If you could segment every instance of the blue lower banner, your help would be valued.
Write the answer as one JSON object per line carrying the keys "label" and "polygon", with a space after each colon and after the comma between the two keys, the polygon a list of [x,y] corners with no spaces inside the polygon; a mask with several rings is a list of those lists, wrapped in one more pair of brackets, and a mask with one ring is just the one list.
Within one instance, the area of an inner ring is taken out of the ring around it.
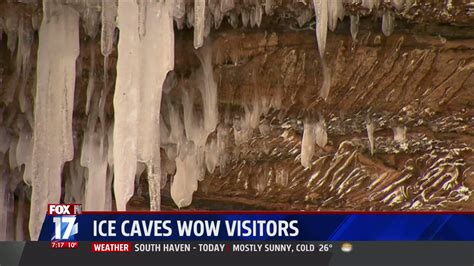
{"label": "blue lower banner", "polygon": [[367,213],[269,212],[144,212],[137,213],[123,212],[80,212],[80,209],[68,211],[68,205],[63,209],[67,212],[59,212],[55,206],[51,207],[45,219],[39,239],[43,241],[117,241],[204,240],[223,241],[236,240],[240,241],[251,240],[255,241],[266,240],[287,241],[291,240],[308,241],[403,241],[426,240],[474,241],[474,213]]}

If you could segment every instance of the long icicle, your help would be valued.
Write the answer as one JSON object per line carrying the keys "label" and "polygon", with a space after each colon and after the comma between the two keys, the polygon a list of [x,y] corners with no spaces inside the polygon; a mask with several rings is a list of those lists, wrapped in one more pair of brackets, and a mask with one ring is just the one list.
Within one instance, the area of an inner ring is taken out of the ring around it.
{"label": "long icicle", "polygon": [[[79,53],[79,16],[77,12],[69,7],[58,4],[52,1],[43,1],[43,8],[52,12],[46,12],[42,22],[39,34],[39,42],[37,76],[37,85],[34,108],[34,123],[32,165],[32,192],[29,228],[31,239],[36,240],[39,235],[44,218],[44,213],[48,203],[60,202],[61,192],[61,175],[63,164],[73,158],[72,116],[73,112],[74,92],[76,73],[76,59]],[[50,18],[47,14],[54,14],[54,19]]]}

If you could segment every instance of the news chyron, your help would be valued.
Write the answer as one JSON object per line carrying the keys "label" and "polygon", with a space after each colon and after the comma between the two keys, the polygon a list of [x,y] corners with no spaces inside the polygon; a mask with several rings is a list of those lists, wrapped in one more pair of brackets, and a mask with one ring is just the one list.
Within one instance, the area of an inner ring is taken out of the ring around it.
{"label": "news chyron", "polygon": [[53,216],[52,221],[53,230],[53,234],[50,242],[51,248],[60,249],[73,249],[78,247],[78,243],[75,237],[79,231],[79,227],[77,221],[77,215],[80,215],[82,211],[82,206],[79,204],[48,204],[48,215]]}

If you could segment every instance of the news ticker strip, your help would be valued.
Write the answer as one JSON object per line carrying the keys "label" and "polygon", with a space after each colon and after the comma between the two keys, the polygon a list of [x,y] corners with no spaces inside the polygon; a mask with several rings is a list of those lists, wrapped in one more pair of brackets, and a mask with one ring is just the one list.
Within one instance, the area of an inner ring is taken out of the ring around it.
{"label": "news ticker strip", "polygon": [[[81,241],[108,242],[113,241],[125,242],[138,241],[176,240],[185,241],[191,240],[222,241],[244,240],[311,241],[368,241],[372,240],[387,241],[439,240],[462,241],[474,241],[474,213],[329,213],[285,212],[149,212],[138,213],[118,212],[82,212],[80,205],[50,204],[40,233],[39,240],[55,242],[66,242],[65,247],[74,248],[74,242]],[[54,247],[62,244],[50,244]]]}
{"label": "news ticker strip", "polygon": [[46,241],[36,242],[0,242],[0,265],[66,265],[70,264],[79,265],[139,265],[143,264],[176,265],[204,265],[208,266],[217,265],[273,265],[332,265],[336,266],[349,265],[429,265],[470,266],[474,265],[474,241],[416,241],[406,242],[400,241],[386,242],[382,241],[340,242],[274,241],[154,241],[110,242],[81,242],[73,249],[52,249]]}

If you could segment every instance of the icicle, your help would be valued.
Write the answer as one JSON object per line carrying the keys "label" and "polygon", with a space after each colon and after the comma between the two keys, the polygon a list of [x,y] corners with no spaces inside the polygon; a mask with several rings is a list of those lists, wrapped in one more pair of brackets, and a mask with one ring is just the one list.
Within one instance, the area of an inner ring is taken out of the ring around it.
{"label": "icicle", "polygon": [[373,121],[369,119],[366,124],[366,128],[368,136],[369,141],[370,151],[371,155],[373,155],[375,147],[375,140],[374,135],[375,127]]}
{"label": "icicle", "polygon": [[113,138],[114,146],[113,153],[115,178],[114,187],[118,210],[125,210],[126,204],[133,193],[137,160],[147,165],[150,194],[150,210],[156,210],[160,209],[160,154],[159,119],[159,114],[163,84],[167,74],[174,66],[174,41],[172,1],[163,2],[147,1],[145,28],[146,26],[146,35],[140,40],[137,26],[139,9],[133,0],[119,2],[118,15],[118,25],[122,33],[119,42],[119,56],[117,64],[117,79],[114,97],[115,120]]}
{"label": "icicle", "polygon": [[250,17],[249,12],[247,9],[242,9],[241,14],[242,23],[244,27],[247,27],[249,22]]}
{"label": "icicle", "polygon": [[265,0],[265,13],[268,17],[269,16],[273,15],[273,11],[272,8],[273,10],[272,4],[273,6],[273,0]]}
{"label": "icicle", "polygon": [[327,33],[328,23],[328,0],[313,0],[315,10],[316,18],[316,33],[318,45],[318,47],[321,58],[324,58],[324,53],[325,53]]}
{"label": "icicle", "polygon": [[403,150],[406,150],[408,148],[408,144],[406,142],[406,134],[407,128],[404,126],[399,126],[394,128],[393,129],[394,135],[394,139],[400,146]]}
{"label": "icicle", "polygon": [[389,36],[393,33],[395,25],[395,19],[394,15],[392,11],[385,11],[382,18],[382,31],[385,36]]}
{"label": "icicle", "polygon": [[329,67],[325,61],[323,57],[322,59],[323,75],[323,82],[322,86],[320,90],[320,97],[324,99],[326,101],[329,95],[331,84],[331,71]]}
{"label": "icicle", "polygon": [[185,13],[185,0],[175,0],[174,3],[173,14],[174,18],[180,19],[184,17]]}
{"label": "icicle", "polygon": [[371,10],[375,7],[379,5],[378,4],[379,0],[362,0],[362,7],[364,7],[370,10]]}
{"label": "icicle", "polygon": [[[98,115],[99,99],[100,95],[98,93],[94,93],[93,88],[89,94],[89,87],[88,88],[88,93],[90,112],[88,112],[88,119],[87,128],[84,133],[80,161],[81,165],[88,168],[86,179],[84,198],[84,210],[94,210],[98,211],[105,210],[106,206],[106,201],[105,197],[107,173],[107,151],[105,133],[101,130],[96,130]],[[94,83],[94,66],[91,64],[90,73],[89,86]],[[85,110],[89,111],[89,107]],[[91,60],[92,62],[96,60]]]}
{"label": "icicle", "polygon": [[320,96],[325,100],[327,100],[331,84],[331,75],[329,67],[327,67],[324,57],[326,45],[327,32],[328,24],[328,0],[313,0],[315,10],[317,27],[316,25],[316,32],[318,47],[323,68],[323,82],[322,86],[320,90]]}
{"label": "icicle", "polygon": [[104,57],[103,70],[104,75],[103,79],[104,85],[101,95],[99,106],[99,116],[102,126],[102,131],[105,131],[105,105],[109,91],[108,82],[108,58],[112,51],[113,47],[115,27],[116,27],[117,5],[117,0],[102,0],[102,13],[101,46],[101,52]]}
{"label": "icicle", "polygon": [[342,20],[344,16],[344,8],[342,4],[342,0],[328,0],[328,13],[329,11],[328,18],[328,26],[331,31],[335,30],[337,26],[337,20],[340,19]]}
{"label": "icicle", "polygon": [[234,0],[220,0],[220,8],[222,13],[224,14],[234,8]]}
{"label": "icicle", "polygon": [[305,122],[304,125],[302,142],[301,147],[301,164],[306,168],[312,167],[311,166],[312,158],[315,151],[316,131],[316,125],[315,123]]}
{"label": "icicle", "polygon": [[114,187],[116,198],[117,211],[122,211],[126,210],[126,205],[129,199],[133,196],[135,175],[137,162],[137,138],[139,98],[140,93],[138,81],[139,71],[139,39],[137,25],[138,27],[138,6],[134,0],[128,0],[126,1],[119,1],[117,21],[120,32],[120,38],[118,44],[117,79],[113,102],[114,106],[115,118],[113,140],[114,138],[114,170],[115,174]]}
{"label": "icicle", "polygon": [[322,149],[325,145],[326,146],[328,138],[327,136],[327,132],[326,123],[323,118],[320,118],[320,122],[319,120],[316,124],[315,131],[316,138],[316,142]]}
{"label": "icicle", "polygon": [[88,115],[90,106],[91,98],[94,92],[95,84],[95,54],[94,47],[91,43],[90,46],[90,61],[89,72],[87,89],[86,94],[87,98],[86,99],[86,107],[85,111]]}
{"label": "icicle", "polygon": [[29,74],[31,67],[29,61],[31,52],[31,48],[34,38],[34,34],[28,21],[22,17],[21,17],[18,23],[18,29],[17,38],[18,42],[16,50],[15,72],[10,79],[8,83],[4,98],[5,104],[10,104],[13,100],[16,91],[19,86],[19,94],[20,109],[24,112],[27,108],[28,103],[25,103],[26,99],[24,99],[24,96],[26,84],[29,78]]}
{"label": "icicle", "polygon": [[86,3],[85,1],[86,7],[84,15],[84,26],[86,33],[91,39],[95,39],[99,29],[99,14],[98,9],[95,5],[98,4],[93,2],[95,1],[87,1]]}
{"label": "icicle", "polygon": [[200,61],[203,73],[204,86],[198,86],[203,100],[204,118],[204,128],[207,134],[209,134],[215,130],[218,122],[217,95],[217,85],[214,79],[214,75],[212,63],[212,47],[209,45],[205,45],[207,46],[201,48],[197,54]]}
{"label": "icicle", "polygon": [[195,49],[197,49],[203,45],[204,36],[205,22],[205,14],[206,0],[195,0],[194,3],[194,45]]}
{"label": "icicle", "polygon": [[394,6],[398,11],[402,10],[405,1],[403,0],[391,0],[392,6]]}
{"label": "icicle", "polygon": [[229,134],[228,130],[224,125],[220,124],[217,128],[217,151],[219,160],[218,164],[221,170],[221,174],[223,171],[223,169],[225,169],[227,165],[228,158],[228,154],[226,152],[226,146],[227,148],[226,142]]}
{"label": "icicle", "polygon": [[205,159],[206,165],[208,172],[212,174],[218,163],[219,157],[218,149],[216,140],[214,139],[213,139],[207,143],[205,147]]}
{"label": "icicle", "polygon": [[263,11],[262,7],[260,3],[260,1],[257,1],[255,8],[255,14],[254,12],[255,18],[255,23],[257,27],[260,27],[262,20],[263,15]]}
{"label": "icicle", "polygon": [[199,174],[200,170],[195,158],[197,150],[192,142],[188,142],[183,144],[180,150],[180,154],[176,159],[176,173],[173,179],[170,193],[173,200],[179,208],[183,207],[188,206],[192,203],[192,197],[193,193],[197,190],[198,184]]}
{"label": "icicle", "polygon": [[10,141],[9,154],[9,165],[10,169],[14,169],[14,168],[18,167],[17,157],[16,152],[16,148],[18,145],[18,138],[14,138],[12,139],[14,140]]}
{"label": "icicle", "polygon": [[117,7],[117,0],[102,0],[102,18],[101,41],[101,51],[104,56],[105,57],[109,56],[112,51],[113,45],[114,33],[116,25]]}
{"label": "icicle", "polygon": [[16,49],[18,34],[19,21],[19,17],[18,14],[11,9],[10,9],[6,11],[5,20],[4,25],[5,23],[5,28],[7,36],[8,36],[7,45],[8,48],[11,53],[14,53]]}
{"label": "icicle", "polygon": [[31,161],[32,147],[33,143],[32,138],[32,133],[24,128],[27,126],[24,126],[20,132],[15,154],[16,154],[16,161],[18,166],[25,165],[24,175],[23,179],[26,184],[31,185],[31,168],[32,166]]}
{"label": "icicle", "polygon": [[350,28],[352,39],[355,40],[357,39],[357,37],[359,30],[359,26],[360,20],[358,12],[356,15],[351,15],[350,18]]}
{"label": "icicle", "polygon": [[[59,203],[61,194],[61,173],[63,164],[73,158],[72,122],[74,91],[76,72],[76,59],[79,53],[79,17],[76,11],[69,7],[57,4],[53,2],[45,1],[43,7],[51,12],[46,12],[42,22],[39,34],[39,44],[37,66],[37,84],[34,108],[34,129],[32,159],[32,190],[29,229],[32,241],[37,239],[44,219],[44,211],[49,203]],[[54,13],[54,19],[47,16]]]}
{"label": "icicle", "polygon": [[69,163],[69,169],[68,173],[69,173],[68,177],[65,183],[65,192],[64,199],[65,203],[75,203],[80,204],[84,203],[83,196],[84,198],[84,190],[85,168],[82,167],[80,163],[80,157],[83,155],[76,157],[73,161]]}

